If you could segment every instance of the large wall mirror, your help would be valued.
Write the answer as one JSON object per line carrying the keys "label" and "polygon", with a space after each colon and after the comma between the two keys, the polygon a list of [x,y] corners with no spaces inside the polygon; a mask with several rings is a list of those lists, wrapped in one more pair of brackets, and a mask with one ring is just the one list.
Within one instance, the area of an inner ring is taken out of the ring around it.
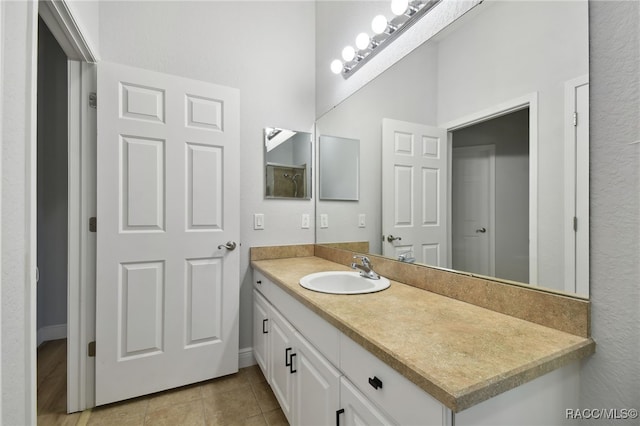
{"label": "large wall mirror", "polygon": [[316,213],[330,216],[330,227],[316,229],[317,244],[368,240],[370,252],[406,261],[453,269],[513,282],[523,283],[588,297],[588,232],[588,1],[498,1],[481,3],[316,121],[316,133],[360,140],[360,195],[358,203],[317,201]]}
{"label": "large wall mirror", "polygon": [[264,130],[264,161],[265,183],[265,198],[298,199],[311,199],[311,175],[312,145],[313,137],[311,133],[267,126]]}

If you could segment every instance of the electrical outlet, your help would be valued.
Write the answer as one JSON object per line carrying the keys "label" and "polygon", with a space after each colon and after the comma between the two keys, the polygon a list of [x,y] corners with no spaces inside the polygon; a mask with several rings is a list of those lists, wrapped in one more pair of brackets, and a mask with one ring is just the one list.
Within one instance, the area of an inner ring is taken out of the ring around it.
{"label": "electrical outlet", "polygon": [[310,215],[308,214],[302,214],[301,227],[303,229],[309,229],[310,225]]}
{"label": "electrical outlet", "polygon": [[258,213],[254,215],[254,230],[264,230],[264,214]]}
{"label": "electrical outlet", "polygon": [[323,228],[327,228],[329,227],[328,220],[328,214],[321,214],[320,217],[320,227]]}
{"label": "electrical outlet", "polygon": [[362,228],[366,227],[366,215],[364,214],[359,214],[358,219],[358,225],[361,229]]}

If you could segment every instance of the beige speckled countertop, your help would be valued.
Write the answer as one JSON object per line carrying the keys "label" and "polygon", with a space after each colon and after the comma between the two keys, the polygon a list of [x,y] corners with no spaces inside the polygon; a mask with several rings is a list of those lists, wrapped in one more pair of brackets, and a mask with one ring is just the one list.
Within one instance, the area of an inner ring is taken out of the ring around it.
{"label": "beige speckled countertop", "polygon": [[299,285],[300,278],[312,272],[349,269],[342,265],[317,257],[298,257],[292,258],[251,261],[254,266],[288,293],[455,412],[460,411],[594,352],[595,344],[592,339],[570,334],[393,281],[390,288],[382,292],[359,295],[332,295],[307,290]]}

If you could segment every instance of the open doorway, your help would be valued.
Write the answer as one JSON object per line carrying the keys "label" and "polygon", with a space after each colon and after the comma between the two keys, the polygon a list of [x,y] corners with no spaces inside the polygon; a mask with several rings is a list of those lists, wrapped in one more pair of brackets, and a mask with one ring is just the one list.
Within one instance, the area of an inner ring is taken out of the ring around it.
{"label": "open doorway", "polygon": [[43,20],[39,19],[38,31],[37,166],[37,258],[38,273],[37,298],[37,387],[37,402],[38,416],[58,413],[65,414],[67,409],[67,332],[68,256],[68,86],[68,63],[66,55]]}
{"label": "open doorway", "polygon": [[452,213],[452,265],[454,269],[521,282],[529,282],[529,186],[529,150],[529,107],[452,131]]}

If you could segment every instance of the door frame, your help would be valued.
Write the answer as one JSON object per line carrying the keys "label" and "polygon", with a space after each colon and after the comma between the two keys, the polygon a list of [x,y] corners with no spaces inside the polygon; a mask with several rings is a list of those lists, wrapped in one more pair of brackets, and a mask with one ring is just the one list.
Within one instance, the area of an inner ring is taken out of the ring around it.
{"label": "door frame", "polygon": [[[468,152],[479,151],[490,151],[491,155],[489,158],[489,183],[488,187],[489,209],[489,215],[488,226],[491,231],[489,235],[489,276],[495,276],[495,265],[496,261],[495,250],[495,237],[496,233],[495,218],[496,213],[495,198],[495,187],[496,183],[495,172],[495,164],[496,160],[495,145],[491,144],[477,145],[452,148],[451,163],[450,171],[453,175],[453,161],[454,159],[453,152],[457,151],[460,152],[464,151]],[[451,241],[450,245],[453,245],[453,223],[451,223]],[[453,192],[451,192],[451,198],[450,203],[453,204]],[[448,208],[448,212],[451,212],[452,208]],[[453,265],[453,258],[451,258],[451,265]]]}
{"label": "door frame", "polygon": [[[538,277],[538,194],[538,92],[533,92],[522,96],[509,100],[445,123],[437,125],[446,129],[448,133],[448,145],[450,162],[452,158],[452,149],[453,131],[467,127],[527,108],[529,108],[529,284],[537,285]],[[450,203],[452,190],[451,185],[452,172],[449,166],[448,187],[448,192]],[[451,208],[448,208],[448,229],[452,229]],[[449,259],[452,255],[452,243],[450,240],[449,249]],[[449,239],[453,238],[450,233]]]}
{"label": "door frame", "polygon": [[[89,64],[98,62],[96,52],[88,42],[65,0],[41,0],[38,4],[38,12],[68,58],[68,264],[67,287],[67,412],[81,411],[95,405],[95,361],[87,355],[88,344],[95,335],[95,234],[89,233],[88,218],[95,215],[95,174],[96,116],[88,104],[89,91],[95,91],[95,67]],[[34,94],[33,103],[38,102]]]}
{"label": "door frame", "polygon": [[[589,210],[588,206],[589,192],[589,176],[580,165],[577,158],[582,158],[584,163],[589,164],[589,141],[587,137],[587,146],[579,148],[577,144],[577,136],[573,113],[577,113],[576,96],[576,88],[589,85],[589,74],[565,81],[564,100],[564,159],[565,177],[564,186],[565,194],[575,193],[575,197],[565,197],[565,220],[572,221],[573,217],[580,219],[576,230],[572,225],[564,226],[565,260],[565,291],[569,293],[575,293],[584,297],[589,297]],[[578,270],[585,279],[581,282],[577,282]],[[579,206],[579,195],[587,199]],[[579,262],[588,266],[579,268]],[[577,238],[579,230],[581,238]],[[581,122],[580,116],[576,118]]]}

